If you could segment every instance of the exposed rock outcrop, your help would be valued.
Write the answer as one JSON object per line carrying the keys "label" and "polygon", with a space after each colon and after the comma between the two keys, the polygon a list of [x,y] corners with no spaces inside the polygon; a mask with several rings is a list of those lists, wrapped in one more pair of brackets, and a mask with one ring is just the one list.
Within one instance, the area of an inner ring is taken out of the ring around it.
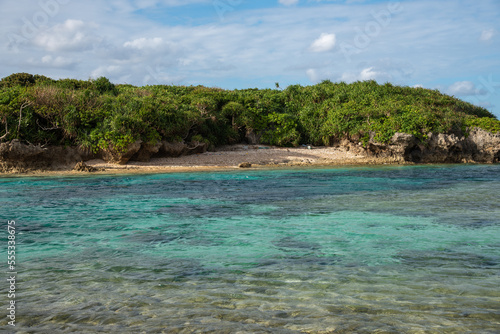
{"label": "exposed rock outcrop", "polygon": [[0,161],[3,170],[16,170],[59,169],[76,163],[80,161],[92,159],[94,157],[91,152],[75,147],[51,146],[45,147],[38,145],[25,144],[16,139],[10,142],[0,143]]}
{"label": "exposed rock outcrop", "polygon": [[187,146],[185,143],[181,142],[172,142],[162,141],[162,146],[161,146],[159,151],[159,155],[163,157],[178,157],[183,155],[187,153]]}
{"label": "exposed rock outcrop", "polygon": [[[494,134],[478,128],[470,130],[468,135],[458,133],[452,134],[435,134],[429,133],[426,140],[421,141],[412,135],[403,133],[396,133],[388,143],[379,143],[374,140],[374,134],[364,147],[357,137],[350,140],[345,139],[336,144],[345,151],[363,157],[367,155],[369,160],[374,157],[374,161],[385,161],[389,163],[460,163],[464,162],[487,163],[500,163],[500,134]],[[14,171],[21,172],[32,170],[46,170],[71,169],[75,164],[97,158],[102,158],[108,162],[125,164],[129,161],[148,161],[152,157],[176,157],[207,152],[208,147],[207,143],[199,142],[186,143],[180,142],[171,143],[164,141],[156,145],[148,145],[140,141],[136,141],[120,152],[110,149],[94,154],[76,147],[48,146],[34,145],[23,143],[17,139],[10,142],[0,143],[0,172]],[[90,171],[84,163],[76,166],[77,170]],[[248,164],[240,164],[243,169]]]}
{"label": "exposed rock outcrop", "polygon": [[145,162],[149,162],[152,156],[156,155],[159,151],[163,144],[164,143],[160,142],[154,145],[153,145],[146,143],[142,143],[140,150],[133,156],[132,156],[130,160],[134,161]]}
{"label": "exposed rock outcrop", "polygon": [[365,153],[365,150],[362,143],[356,140],[343,139],[337,144],[333,146],[336,147],[341,147],[347,151],[357,154]]}
{"label": "exposed rock outcrop", "polygon": [[74,171],[83,172],[97,172],[101,170],[101,169],[86,165],[85,162],[81,161],[82,162],[78,162],[73,169]]}
{"label": "exposed rock outcrop", "polygon": [[371,156],[387,158],[391,158],[402,161],[420,163],[459,163],[466,162],[489,163],[497,163],[500,159],[500,134],[494,134],[478,128],[474,128],[468,136],[461,134],[437,134],[429,133],[426,140],[422,142],[410,134],[396,133],[391,139],[388,144],[378,143],[371,139],[366,148],[366,152]]}
{"label": "exposed rock outcrop", "polygon": [[44,154],[47,149],[39,145],[38,146],[32,145],[27,145],[22,143],[18,140],[13,140],[10,142],[0,144],[0,158],[4,161],[9,161],[16,162],[20,164],[30,163],[36,161],[40,160],[40,156]]}
{"label": "exposed rock outcrop", "polygon": [[500,163],[500,133],[494,134],[479,128],[474,128],[470,133],[467,139],[470,145],[475,148],[476,152],[472,157],[473,160],[479,162],[483,162]]}
{"label": "exposed rock outcrop", "polygon": [[152,157],[178,157],[184,155],[203,153],[207,151],[208,145],[202,142],[192,142],[187,144],[182,142],[176,142],[172,143],[164,141],[152,145],[139,140],[129,145],[124,151],[117,151],[113,149],[109,149],[101,152],[103,159],[107,162],[112,163],[125,164],[129,161],[149,162]]}
{"label": "exposed rock outcrop", "polygon": [[248,144],[253,145],[257,145],[261,143],[260,138],[261,140],[262,135],[261,133],[257,133],[252,129],[247,129],[246,133],[245,138]]}
{"label": "exposed rock outcrop", "polygon": [[105,161],[110,163],[125,164],[140,150],[142,146],[142,140],[138,140],[135,142],[130,144],[123,150],[117,150],[111,147],[101,152],[102,157]]}
{"label": "exposed rock outcrop", "polygon": [[194,142],[189,143],[189,144],[187,148],[188,150],[188,154],[201,154],[207,152],[208,148],[208,144],[204,142],[196,142],[198,141]]}

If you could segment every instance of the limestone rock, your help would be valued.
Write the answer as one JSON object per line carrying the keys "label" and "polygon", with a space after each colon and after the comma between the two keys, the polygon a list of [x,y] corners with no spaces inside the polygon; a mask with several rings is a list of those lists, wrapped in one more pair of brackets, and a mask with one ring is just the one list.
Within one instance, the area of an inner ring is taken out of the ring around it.
{"label": "limestone rock", "polygon": [[178,157],[186,154],[187,152],[187,146],[185,143],[181,142],[172,142],[162,141],[162,146],[161,146],[159,151],[159,155],[163,157]]}
{"label": "limestone rock", "polygon": [[458,133],[442,134],[429,133],[426,140],[421,142],[411,134],[396,133],[387,144],[375,142],[372,138],[366,146],[366,154],[378,157],[390,157],[408,162],[427,163],[459,163],[466,162],[489,163],[496,163],[500,161],[500,134],[493,134],[481,129],[477,128],[472,130],[468,136]]}
{"label": "limestone rock", "polygon": [[0,160],[5,170],[12,169],[24,170],[49,169],[55,169],[62,168],[80,161],[92,158],[93,154],[85,150],[75,147],[52,146],[44,147],[40,145],[25,144],[16,139],[10,142],[0,143]]}
{"label": "limestone rock", "polygon": [[19,140],[15,139],[10,142],[2,143],[0,145],[0,158],[3,160],[16,160],[20,162],[27,162],[34,159],[43,154],[46,149],[41,147],[39,144],[38,146],[32,145],[27,145],[20,142]]}
{"label": "limestone rock", "polygon": [[189,143],[188,148],[188,154],[199,154],[207,152],[208,148],[208,144],[204,142],[200,142],[197,141]]}
{"label": "limestone rock", "polygon": [[96,167],[86,165],[85,162],[81,161],[82,162],[78,162],[73,169],[74,171],[83,172],[96,172],[100,170],[101,169],[95,168]]}
{"label": "limestone rock", "polygon": [[247,142],[251,145],[256,145],[260,144],[260,140],[263,134],[257,133],[252,129],[247,129],[247,131],[245,137]]}
{"label": "limestone rock", "polygon": [[50,163],[53,168],[57,166],[69,166],[79,161],[83,161],[91,159],[95,157],[95,156],[91,151],[76,147],[50,146],[44,151],[44,152],[40,158]]}
{"label": "limestone rock", "polygon": [[140,150],[142,143],[141,139],[135,142],[130,144],[127,148],[122,151],[119,151],[111,147],[106,150],[102,150],[102,157],[105,161],[109,163],[126,164],[130,159],[132,157]]}
{"label": "limestone rock", "polygon": [[422,157],[425,162],[436,163],[454,163],[463,161],[470,152],[464,140],[464,136],[458,136],[455,134],[437,134],[429,133],[426,145],[421,148]]}
{"label": "limestone rock", "polygon": [[482,129],[476,128],[470,131],[470,133],[467,139],[468,144],[472,147],[476,149],[475,153],[472,157],[474,161],[481,162],[496,163],[500,162],[500,133],[493,134]]}
{"label": "limestone rock", "polygon": [[353,142],[352,140],[346,139],[342,139],[338,145],[338,147],[342,147],[343,148],[347,151],[351,152],[355,154],[359,154],[364,152],[364,150],[362,144],[358,142]]}
{"label": "limestone rock", "polygon": [[395,133],[391,139],[389,144],[396,145],[411,146],[416,144],[417,141],[415,136],[410,134],[402,133]]}
{"label": "limestone rock", "polygon": [[140,150],[129,160],[135,161],[144,162],[149,162],[152,156],[158,153],[163,144],[162,142],[158,142],[157,144],[153,145],[145,143],[142,143]]}
{"label": "limestone rock", "polygon": [[171,142],[163,141],[158,152],[155,156],[160,157],[177,157],[185,155],[204,153],[208,150],[208,144],[201,142],[191,142],[188,144],[181,142]]}
{"label": "limestone rock", "polygon": [[405,161],[405,157],[413,151],[415,144],[416,140],[414,136],[402,133],[396,133],[387,144],[378,142],[374,138],[374,134],[371,134],[369,142],[367,144],[365,149],[368,156],[371,156],[379,158],[386,158],[390,159],[395,162],[401,162]]}

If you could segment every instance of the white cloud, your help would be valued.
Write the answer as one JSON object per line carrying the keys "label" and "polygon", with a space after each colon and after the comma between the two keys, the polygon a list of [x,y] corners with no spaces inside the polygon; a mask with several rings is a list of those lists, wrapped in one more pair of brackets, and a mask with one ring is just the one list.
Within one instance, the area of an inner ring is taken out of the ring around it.
{"label": "white cloud", "polygon": [[362,69],[359,73],[346,72],[342,75],[340,80],[350,83],[356,81],[362,81],[375,80],[379,82],[388,81],[392,80],[392,75],[386,72],[381,71],[377,71],[372,67]]}
{"label": "white cloud", "polygon": [[60,56],[45,55],[39,59],[32,57],[27,60],[28,65],[46,69],[50,68],[57,69],[73,69],[77,64],[77,59],[71,59],[66,57]]}
{"label": "white cloud", "polygon": [[480,40],[483,41],[488,41],[492,39],[496,34],[496,31],[493,29],[489,29],[487,30],[483,30],[481,34]]}
{"label": "white cloud", "polygon": [[104,76],[108,77],[113,76],[121,72],[122,68],[120,66],[114,65],[109,65],[107,66],[101,66],[91,72],[91,76],[92,78],[96,78]]}
{"label": "white cloud", "polygon": [[297,4],[300,1],[298,0],[279,0],[279,3],[285,5],[285,6],[289,6]]}
{"label": "white cloud", "polygon": [[332,50],[335,46],[336,42],[336,38],[335,34],[322,33],[320,37],[313,42],[310,47],[310,50],[314,52],[324,52]]}
{"label": "white cloud", "polygon": [[446,90],[447,93],[451,95],[462,96],[466,96],[483,95],[487,94],[486,90],[482,89],[481,90],[482,85],[478,86],[481,88],[476,87],[476,86],[473,82],[469,81],[458,81],[460,82],[456,82],[449,86]]}
{"label": "white cloud", "polygon": [[311,68],[306,71],[306,73],[308,77],[311,82],[315,83],[319,82],[319,76],[316,70]]}
{"label": "white cloud", "polygon": [[371,80],[375,80],[381,73],[373,70],[373,66],[369,68],[363,69],[360,74],[359,77],[361,81]]}
{"label": "white cloud", "polygon": [[181,76],[173,76],[166,72],[165,69],[158,67],[154,67],[146,66],[146,70],[147,74],[142,78],[142,82],[144,85],[151,84],[164,84],[166,83],[171,84],[175,84],[182,83],[185,78]]}
{"label": "white cloud", "polygon": [[95,43],[99,42],[99,38],[91,31],[96,26],[93,24],[87,24],[82,21],[69,19],[62,24],[58,24],[51,29],[45,31],[38,35],[34,40],[35,44],[43,48],[47,51],[55,52],[62,51],[82,51],[91,49]]}
{"label": "white cloud", "polygon": [[154,38],[141,38],[130,41],[124,43],[124,47],[128,47],[141,50],[141,49],[150,48],[154,49],[162,45],[163,43],[163,39],[158,37]]}
{"label": "white cloud", "polygon": [[57,67],[62,68],[74,66],[76,63],[74,60],[60,56],[54,57],[50,55],[47,55],[43,57],[42,56],[41,63],[51,67]]}

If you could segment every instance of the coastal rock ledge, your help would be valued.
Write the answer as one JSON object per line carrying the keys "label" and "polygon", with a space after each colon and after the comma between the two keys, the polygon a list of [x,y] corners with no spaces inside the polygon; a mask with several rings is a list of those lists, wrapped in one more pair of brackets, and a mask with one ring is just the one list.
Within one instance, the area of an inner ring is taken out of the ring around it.
{"label": "coastal rock ledge", "polygon": [[[426,140],[420,141],[413,135],[402,133],[396,133],[388,143],[378,143],[373,138],[363,147],[362,143],[346,140],[342,141],[338,146],[345,151],[354,152],[361,157],[373,158],[373,161],[389,161],[395,163],[496,163],[500,162],[500,134],[494,134],[478,128],[474,128],[467,134],[440,134],[429,133]],[[0,172],[23,172],[37,170],[63,170],[72,169],[77,163],[95,159],[103,159],[107,162],[125,164],[129,161],[147,161],[151,158],[175,157],[203,153],[207,151],[207,145],[203,143],[174,143],[162,142],[156,145],[149,145],[139,141],[135,142],[121,152],[110,150],[102,151],[95,154],[77,147],[46,146],[27,144],[16,139],[9,142],[0,143]]]}
{"label": "coastal rock ledge", "polygon": [[78,163],[94,159],[103,159],[105,162],[124,165],[129,161],[136,161],[145,162],[149,161],[151,157],[178,157],[183,155],[187,155],[203,153],[207,151],[208,147],[206,143],[193,142],[189,143],[174,143],[162,142],[156,145],[150,145],[138,140],[120,151],[111,148],[94,153],[90,151],[77,147],[55,146],[48,146],[36,145],[23,143],[17,139],[9,142],[0,143],[0,173],[5,172],[9,172],[20,173],[29,171],[44,170],[64,170],[71,169]]}
{"label": "coastal rock ledge", "polygon": [[47,147],[40,145],[25,144],[16,139],[9,142],[0,143],[0,172],[14,171],[15,172],[22,172],[32,170],[52,170],[65,169],[69,166],[73,166],[80,161],[87,161],[96,157],[89,151],[74,147],[52,146]]}
{"label": "coastal rock ledge", "polygon": [[366,145],[366,152],[368,156],[380,158],[392,158],[398,161],[421,163],[496,163],[500,162],[500,134],[494,134],[479,128],[473,128],[467,136],[463,134],[440,134],[428,133],[426,141],[419,141],[415,136],[404,133],[396,133],[391,139],[388,144],[378,143],[372,140]]}

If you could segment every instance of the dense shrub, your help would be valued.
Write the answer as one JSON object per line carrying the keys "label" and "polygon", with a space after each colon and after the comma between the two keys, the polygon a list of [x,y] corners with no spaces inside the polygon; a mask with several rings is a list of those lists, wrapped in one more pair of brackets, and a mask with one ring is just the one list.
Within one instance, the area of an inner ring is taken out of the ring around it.
{"label": "dense shrub", "polygon": [[367,141],[372,135],[377,141],[386,142],[397,132],[409,133],[424,141],[429,132],[451,133],[478,127],[494,132],[500,132],[500,122],[489,111],[433,90],[378,84],[374,81],[356,82],[351,84],[326,82],[311,86],[292,85],[285,89],[247,89],[230,91],[199,86],[155,86],[135,87],[131,85],[115,85],[104,77],[86,81],[71,79],[54,80],[42,76],[19,73],[8,76],[0,81],[0,138],[5,141],[17,138],[32,143],[81,145],[96,151],[103,148],[125,149],[129,144],[139,140],[153,144],[161,140],[204,142],[212,146],[243,142],[248,133],[258,134],[263,144],[290,146],[302,144],[329,145],[345,138]]}
{"label": "dense shrub", "polygon": [[487,117],[475,118],[469,117],[465,119],[465,125],[470,128],[478,127],[493,133],[500,133],[500,121],[498,120]]}

